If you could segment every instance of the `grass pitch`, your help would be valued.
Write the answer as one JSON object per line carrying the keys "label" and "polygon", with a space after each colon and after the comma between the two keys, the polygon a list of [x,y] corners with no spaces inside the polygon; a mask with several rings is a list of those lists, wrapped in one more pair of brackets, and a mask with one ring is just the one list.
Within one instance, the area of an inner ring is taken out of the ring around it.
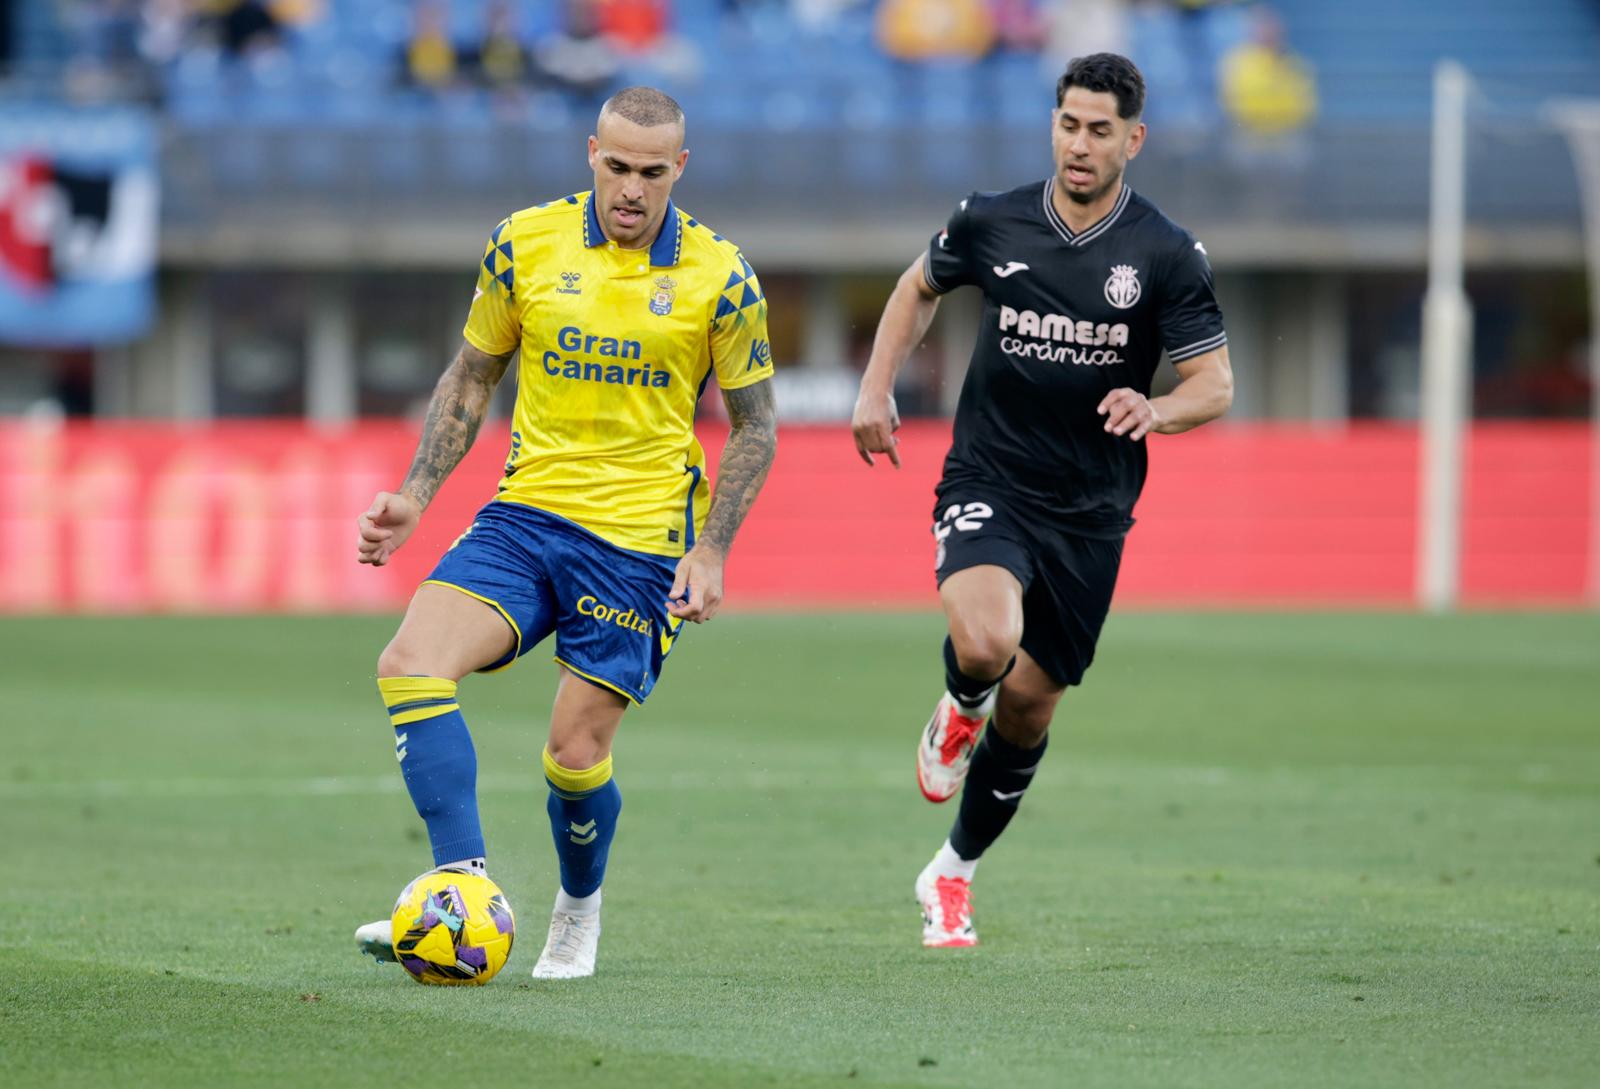
{"label": "grass pitch", "polygon": [[922,951],[910,884],[954,816],[916,794],[911,745],[941,684],[935,616],[729,616],[688,634],[650,705],[625,721],[616,756],[626,806],[608,881],[599,977],[565,985],[530,981],[556,879],[537,764],[554,677],[543,647],[508,674],[469,680],[462,697],[477,740],[492,870],[519,912],[519,942],[506,971],[485,989],[427,989],[356,957],[350,931],[381,914],[429,857],[398,772],[370,670],[392,619],[36,619],[0,621],[0,795],[10,907],[0,915],[0,1063],[8,1086],[116,1085],[921,1086],[1593,1086],[1600,1063],[1600,619],[1582,615],[1117,615],[1086,685],[1064,701],[1051,754],[1012,829],[982,865],[976,886],[978,950]]}

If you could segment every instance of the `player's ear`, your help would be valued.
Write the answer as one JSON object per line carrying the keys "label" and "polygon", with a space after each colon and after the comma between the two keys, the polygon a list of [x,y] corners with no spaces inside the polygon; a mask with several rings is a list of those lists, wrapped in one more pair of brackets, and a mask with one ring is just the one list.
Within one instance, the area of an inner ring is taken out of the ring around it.
{"label": "player's ear", "polygon": [[1131,160],[1136,157],[1142,147],[1147,129],[1142,120],[1130,130],[1127,146],[1126,158]]}
{"label": "player's ear", "polygon": [[592,170],[598,169],[597,163],[598,141],[596,136],[592,134],[587,138],[587,155],[588,163]]}
{"label": "player's ear", "polygon": [[689,155],[689,150],[685,148],[680,150],[676,162],[674,180],[682,177]]}

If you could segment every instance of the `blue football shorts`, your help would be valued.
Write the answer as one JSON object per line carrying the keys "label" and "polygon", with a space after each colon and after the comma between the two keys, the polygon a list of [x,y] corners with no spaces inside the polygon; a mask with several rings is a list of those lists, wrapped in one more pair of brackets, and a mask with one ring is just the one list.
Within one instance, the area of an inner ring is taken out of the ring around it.
{"label": "blue football shorts", "polygon": [[469,528],[444,555],[425,582],[455,588],[495,608],[515,632],[515,647],[503,658],[483,668],[483,673],[505,668],[554,632],[556,636],[555,660],[588,681],[620,693],[634,703],[642,703],[650,693],[683,622],[669,615],[665,603],[675,578],[676,559],[618,548],[569,520],[523,504],[491,501],[480,510]]}

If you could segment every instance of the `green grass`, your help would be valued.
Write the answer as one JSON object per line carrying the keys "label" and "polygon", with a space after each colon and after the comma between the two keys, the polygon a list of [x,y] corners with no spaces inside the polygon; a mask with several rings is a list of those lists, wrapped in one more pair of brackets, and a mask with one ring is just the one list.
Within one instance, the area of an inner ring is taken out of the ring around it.
{"label": "green grass", "polygon": [[369,673],[392,619],[36,619],[0,621],[0,787],[9,909],[0,914],[0,1063],[7,1085],[151,1085],[886,1086],[1593,1086],[1600,1063],[1600,620],[1586,615],[1124,615],[1112,619],[1087,686],[1064,701],[1050,757],[1011,831],[984,862],[976,887],[980,949],[924,952],[909,886],[954,814],[917,796],[909,756],[940,679],[935,616],[730,616],[689,634],[648,709],[629,713],[616,752],[627,807],[612,858],[599,977],[564,986],[529,981],[555,882],[537,763],[554,677],[542,649],[509,674],[469,681],[463,698],[478,742],[492,868],[520,912],[521,940],[507,970],[486,989],[424,989],[356,957],[349,937],[428,862]]}

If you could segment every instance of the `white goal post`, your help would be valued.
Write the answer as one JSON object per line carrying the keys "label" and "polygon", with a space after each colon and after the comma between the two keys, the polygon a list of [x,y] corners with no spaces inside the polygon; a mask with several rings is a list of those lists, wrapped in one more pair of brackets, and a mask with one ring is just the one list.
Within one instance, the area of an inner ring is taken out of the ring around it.
{"label": "white goal post", "polygon": [[1470,407],[1470,373],[1471,307],[1464,288],[1465,168],[1466,112],[1471,79],[1460,63],[1445,60],[1435,68],[1432,130],[1428,278],[1422,325],[1420,416],[1419,546],[1417,552],[1417,592],[1419,605],[1432,612],[1454,609],[1459,588],[1463,429]]}
{"label": "white goal post", "polygon": [[[1471,406],[1470,391],[1472,310],[1464,288],[1465,162],[1467,108],[1473,82],[1459,63],[1445,60],[1435,68],[1432,131],[1428,277],[1423,316],[1420,420],[1421,442],[1417,568],[1417,602],[1430,612],[1454,609],[1459,595],[1463,438]],[[1576,167],[1584,226],[1587,279],[1589,290],[1590,484],[1585,597],[1591,606],[1600,607],[1600,100],[1570,100],[1549,104],[1545,117],[1565,135]]]}

